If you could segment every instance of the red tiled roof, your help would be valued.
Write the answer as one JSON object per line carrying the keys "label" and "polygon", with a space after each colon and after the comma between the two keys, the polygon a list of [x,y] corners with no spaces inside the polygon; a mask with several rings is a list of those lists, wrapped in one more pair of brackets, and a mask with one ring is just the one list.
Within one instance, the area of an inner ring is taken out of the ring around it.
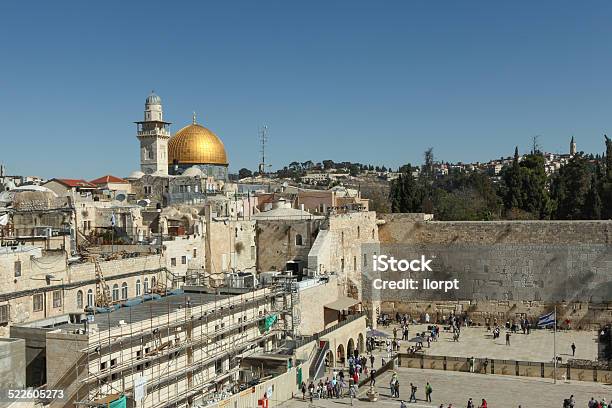
{"label": "red tiled roof", "polygon": [[82,179],[63,179],[55,178],[51,180],[48,181],[56,181],[68,187],[74,188],[77,187],[93,188],[97,188],[95,185],[88,182]]}
{"label": "red tiled roof", "polygon": [[121,178],[111,175],[106,175],[91,181],[92,182],[89,183],[98,185],[110,183],[127,183],[129,182]]}

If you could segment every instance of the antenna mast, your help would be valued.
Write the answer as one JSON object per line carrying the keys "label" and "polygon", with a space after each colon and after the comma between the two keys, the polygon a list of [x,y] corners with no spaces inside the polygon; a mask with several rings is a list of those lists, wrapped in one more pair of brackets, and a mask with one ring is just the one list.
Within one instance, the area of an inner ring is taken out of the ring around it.
{"label": "antenna mast", "polygon": [[260,150],[261,156],[261,161],[259,164],[259,170],[260,176],[266,175],[265,174],[266,170],[265,155],[265,146],[268,140],[267,131],[268,128],[266,124],[261,129],[259,133],[259,137],[261,146]]}

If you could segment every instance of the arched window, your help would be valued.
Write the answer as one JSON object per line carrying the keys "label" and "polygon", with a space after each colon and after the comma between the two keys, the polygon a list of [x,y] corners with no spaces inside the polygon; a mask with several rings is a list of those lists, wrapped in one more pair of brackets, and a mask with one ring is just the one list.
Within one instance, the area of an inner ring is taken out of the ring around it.
{"label": "arched window", "polygon": [[373,240],[375,237],[375,229],[372,229],[372,234],[371,232],[372,238]]}
{"label": "arched window", "polygon": [[296,234],[295,239],[295,245],[298,246],[302,246],[303,244],[303,239],[301,234]]}
{"label": "arched window", "polygon": [[77,308],[79,309],[83,309],[83,292],[82,290],[78,290],[77,293]]}
{"label": "arched window", "polygon": [[87,306],[93,307],[94,305],[94,298],[93,291],[92,289],[88,289],[87,294]]}
{"label": "arched window", "polygon": [[123,282],[122,284],[121,291],[121,296],[122,300],[127,300],[128,296],[128,286],[127,282]]}
{"label": "arched window", "polygon": [[153,290],[155,288],[156,284],[156,280],[155,276],[152,276],[151,279],[151,290]]}
{"label": "arched window", "polygon": [[119,299],[119,288],[118,284],[114,284],[113,286],[112,293],[112,300],[114,301],[118,301]]}
{"label": "arched window", "polygon": [[136,282],[136,296],[140,296],[141,294],[141,282],[139,278]]}
{"label": "arched window", "polygon": [[145,294],[148,293],[149,287],[149,282],[148,277],[145,277],[144,280],[144,292]]}

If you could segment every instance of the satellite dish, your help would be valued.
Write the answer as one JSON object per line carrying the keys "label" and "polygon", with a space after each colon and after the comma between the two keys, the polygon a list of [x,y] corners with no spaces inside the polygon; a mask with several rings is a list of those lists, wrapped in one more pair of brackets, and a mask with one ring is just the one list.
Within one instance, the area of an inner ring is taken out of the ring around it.
{"label": "satellite dish", "polygon": [[121,202],[126,200],[126,195],[124,194],[117,194],[115,197],[116,200]]}
{"label": "satellite dish", "polygon": [[284,181],[286,182],[283,182],[282,186],[285,188],[287,188],[289,184],[287,183],[289,182]]}
{"label": "satellite dish", "polygon": [[137,204],[142,207],[146,207],[150,204],[150,200],[148,199],[137,200]]}

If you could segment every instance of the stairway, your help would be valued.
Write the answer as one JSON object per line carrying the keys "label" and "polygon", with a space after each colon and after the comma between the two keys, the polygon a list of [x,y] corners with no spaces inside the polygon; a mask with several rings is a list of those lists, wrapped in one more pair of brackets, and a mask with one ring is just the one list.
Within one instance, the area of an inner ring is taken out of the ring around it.
{"label": "stairway", "polygon": [[312,362],[310,366],[309,373],[309,378],[313,381],[321,377],[325,374],[325,357],[329,349],[329,341],[319,341],[319,347],[316,352]]}

